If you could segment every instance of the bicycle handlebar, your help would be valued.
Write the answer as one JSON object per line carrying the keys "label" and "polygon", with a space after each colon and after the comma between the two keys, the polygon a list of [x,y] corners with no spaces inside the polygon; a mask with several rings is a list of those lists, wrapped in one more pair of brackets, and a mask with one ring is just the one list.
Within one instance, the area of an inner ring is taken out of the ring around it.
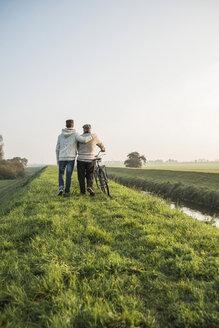
{"label": "bicycle handlebar", "polygon": [[102,150],[100,150],[97,155],[93,156],[96,157],[92,160],[97,161],[95,160],[100,161],[103,159],[101,157],[99,157],[107,154],[102,154],[100,155],[101,151]]}
{"label": "bicycle handlebar", "polygon": [[[101,149],[96,156],[95,154],[95,158],[99,157],[101,152]],[[102,156],[107,155],[105,153],[103,154],[100,155]]]}
{"label": "bicycle handlebar", "polygon": [[95,154],[95,157],[98,157],[101,151],[101,149],[96,156]]}

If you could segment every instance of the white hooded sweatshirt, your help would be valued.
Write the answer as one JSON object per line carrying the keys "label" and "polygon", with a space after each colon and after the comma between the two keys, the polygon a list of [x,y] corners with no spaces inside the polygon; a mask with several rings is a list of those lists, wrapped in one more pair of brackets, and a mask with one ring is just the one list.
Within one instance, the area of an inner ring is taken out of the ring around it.
{"label": "white hooded sweatshirt", "polygon": [[57,162],[60,161],[65,161],[74,160],[76,156],[77,152],[77,142],[86,143],[92,140],[92,134],[87,137],[83,137],[76,133],[75,129],[71,128],[65,128],[61,130],[63,131],[62,132],[58,137],[56,148],[56,152]]}

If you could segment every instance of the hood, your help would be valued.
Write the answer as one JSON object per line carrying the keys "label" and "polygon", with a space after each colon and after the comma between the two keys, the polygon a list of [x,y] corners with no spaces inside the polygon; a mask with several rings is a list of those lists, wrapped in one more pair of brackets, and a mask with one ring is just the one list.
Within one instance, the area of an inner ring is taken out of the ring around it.
{"label": "hood", "polygon": [[62,129],[62,135],[66,138],[67,138],[73,134],[77,133],[76,132],[75,129],[71,128],[66,128]]}

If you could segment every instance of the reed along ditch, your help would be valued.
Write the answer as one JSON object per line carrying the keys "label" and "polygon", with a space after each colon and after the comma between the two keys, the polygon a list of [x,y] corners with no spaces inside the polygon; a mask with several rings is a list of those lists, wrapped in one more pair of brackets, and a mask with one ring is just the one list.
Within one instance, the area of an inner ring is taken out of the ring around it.
{"label": "reed along ditch", "polygon": [[126,168],[115,168],[109,167],[107,171],[109,178],[125,186],[141,190],[166,199],[172,208],[177,208],[190,216],[203,221],[212,221],[219,228],[219,173],[184,171],[140,169]]}

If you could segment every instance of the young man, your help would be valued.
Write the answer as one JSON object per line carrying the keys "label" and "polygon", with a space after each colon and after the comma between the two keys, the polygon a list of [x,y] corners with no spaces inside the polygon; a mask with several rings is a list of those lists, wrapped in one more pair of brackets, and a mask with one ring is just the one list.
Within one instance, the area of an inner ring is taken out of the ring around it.
{"label": "young man", "polygon": [[56,151],[57,163],[59,166],[59,189],[58,196],[61,196],[63,194],[64,186],[64,181],[63,176],[64,178],[65,167],[66,169],[66,175],[65,194],[69,196],[71,183],[71,178],[74,167],[76,154],[77,154],[77,142],[86,143],[92,140],[94,138],[90,135],[84,137],[77,134],[74,128],[74,121],[71,119],[66,120],[66,128],[62,129],[62,133],[58,137],[58,139],[56,147]]}
{"label": "young man", "polygon": [[[83,144],[80,141],[78,144],[78,150],[77,167],[78,177],[80,188],[81,195],[86,193],[85,186],[85,178],[86,176],[87,184],[87,190],[90,194],[92,197],[94,194],[94,192],[92,188],[93,183],[94,163],[93,159],[95,158],[95,149],[97,145],[100,148],[102,152],[105,152],[105,147],[95,134],[94,134],[92,139],[89,143]],[[81,135],[85,138],[91,136],[91,124],[87,124],[83,126],[84,133]]]}

